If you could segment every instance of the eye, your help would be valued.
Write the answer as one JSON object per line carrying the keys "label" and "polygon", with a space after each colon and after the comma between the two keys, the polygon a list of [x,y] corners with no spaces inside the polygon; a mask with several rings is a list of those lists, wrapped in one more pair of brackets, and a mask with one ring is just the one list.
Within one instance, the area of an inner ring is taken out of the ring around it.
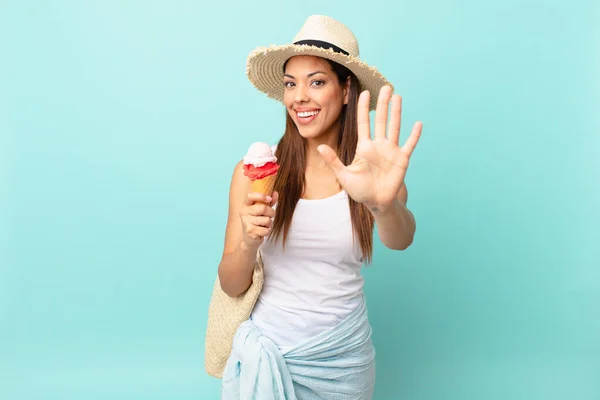
{"label": "eye", "polygon": [[284,87],[289,88],[289,87],[293,87],[295,84],[295,83],[290,81],[286,81],[285,83],[284,81]]}
{"label": "eye", "polygon": [[315,86],[320,87],[318,86],[323,86],[325,83],[325,81],[321,80],[316,80],[312,82],[312,85]]}

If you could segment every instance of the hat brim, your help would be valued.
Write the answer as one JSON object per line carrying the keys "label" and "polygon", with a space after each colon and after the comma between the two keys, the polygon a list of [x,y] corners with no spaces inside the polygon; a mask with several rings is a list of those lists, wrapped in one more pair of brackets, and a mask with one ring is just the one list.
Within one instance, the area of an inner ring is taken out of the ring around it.
{"label": "hat brim", "polygon": [[370,94],[370,110],[375,110],[379,92],[382,86],[386,85],[393,86],[376,68],[365,63],[361,59],[326,49],[310,45],[297,45],[289,44],[279,46],[259,47],[251,52],[247,58],[246,73],[251,83],[260,91],[264,93],[269,97],[282,102],[284,91],[283,79],[284,75],[283,67],[286,61],[293,56],[306,55],[316,56],[328,59],[344,66],[354,73],[360,82],[362,90],[368,90]]}

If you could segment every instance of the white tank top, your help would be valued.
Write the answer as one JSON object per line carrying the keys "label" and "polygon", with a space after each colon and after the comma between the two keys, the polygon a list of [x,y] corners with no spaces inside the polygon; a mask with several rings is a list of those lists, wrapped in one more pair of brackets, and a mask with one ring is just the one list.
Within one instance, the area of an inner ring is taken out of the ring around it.
{"label": "white tank top", "polygon": [[274,342],[283,352],[309,338],[336,325],[358,306],[363,290],[363,278],[360,271],[363,261],[359,239],[353,244],[353,233],[347,194],[343,191],[328,198],[316,200],[300,199],[295,209],[284,250],[280,241],[272,243],[266,238],[260,248],[263,259],[265,281],[251,317],[256,326]]}

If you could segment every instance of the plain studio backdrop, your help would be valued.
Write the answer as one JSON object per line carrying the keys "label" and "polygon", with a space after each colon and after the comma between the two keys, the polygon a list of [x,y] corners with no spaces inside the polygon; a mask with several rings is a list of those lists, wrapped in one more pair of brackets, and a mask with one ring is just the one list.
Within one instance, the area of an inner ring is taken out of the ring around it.
{"label": "plain studio backdrop", "polygon": [[245,76],[246,54],[258,45],[288,43],[310,14],[327,14],[347,24],[359,38],[362,58],[384,72],[404,99],[402,144],[416,119],[424,121],[424,131],[408,171],[409,206],[418,221],[415,242],[406,252],[393,252],[376,240],[373,265],[363,273],[377,359],[376,399],[445,400],[600,400],[600,184],[600,4],[596,1],[345,1],[259,2],[139,1],[1,1],[0,7],[0,394],[3,400],[61,399],[178,400],[219,398],[220,382],[203,371],[204,334],[209,299],[222,250],[232,169],[254,140],[275,143],[284,130],[284,107],[254,89]]}

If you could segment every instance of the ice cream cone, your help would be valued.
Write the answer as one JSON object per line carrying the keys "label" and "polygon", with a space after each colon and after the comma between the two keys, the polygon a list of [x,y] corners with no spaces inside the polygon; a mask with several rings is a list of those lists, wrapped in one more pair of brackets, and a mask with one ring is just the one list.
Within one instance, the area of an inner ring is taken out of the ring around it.
{"label": "ice cream cone", "polygon": [[273,191],[275,183],[276,178],[277,174],[272,174],[274,175],[267,176],[261,179],[256,179],[251,182],[251,192],[256,192],[271,195]]}
{"label": "ice cream cone", "polygon": [[244,173],[251,181],[251,185],[250,192],[255,192],[264,194],[271,196],[273,191],[279,166],[277,163],[277,159],[274,154],[273,147],[264,142],[254,142],[249,148],[247,153],[244,157]]}

